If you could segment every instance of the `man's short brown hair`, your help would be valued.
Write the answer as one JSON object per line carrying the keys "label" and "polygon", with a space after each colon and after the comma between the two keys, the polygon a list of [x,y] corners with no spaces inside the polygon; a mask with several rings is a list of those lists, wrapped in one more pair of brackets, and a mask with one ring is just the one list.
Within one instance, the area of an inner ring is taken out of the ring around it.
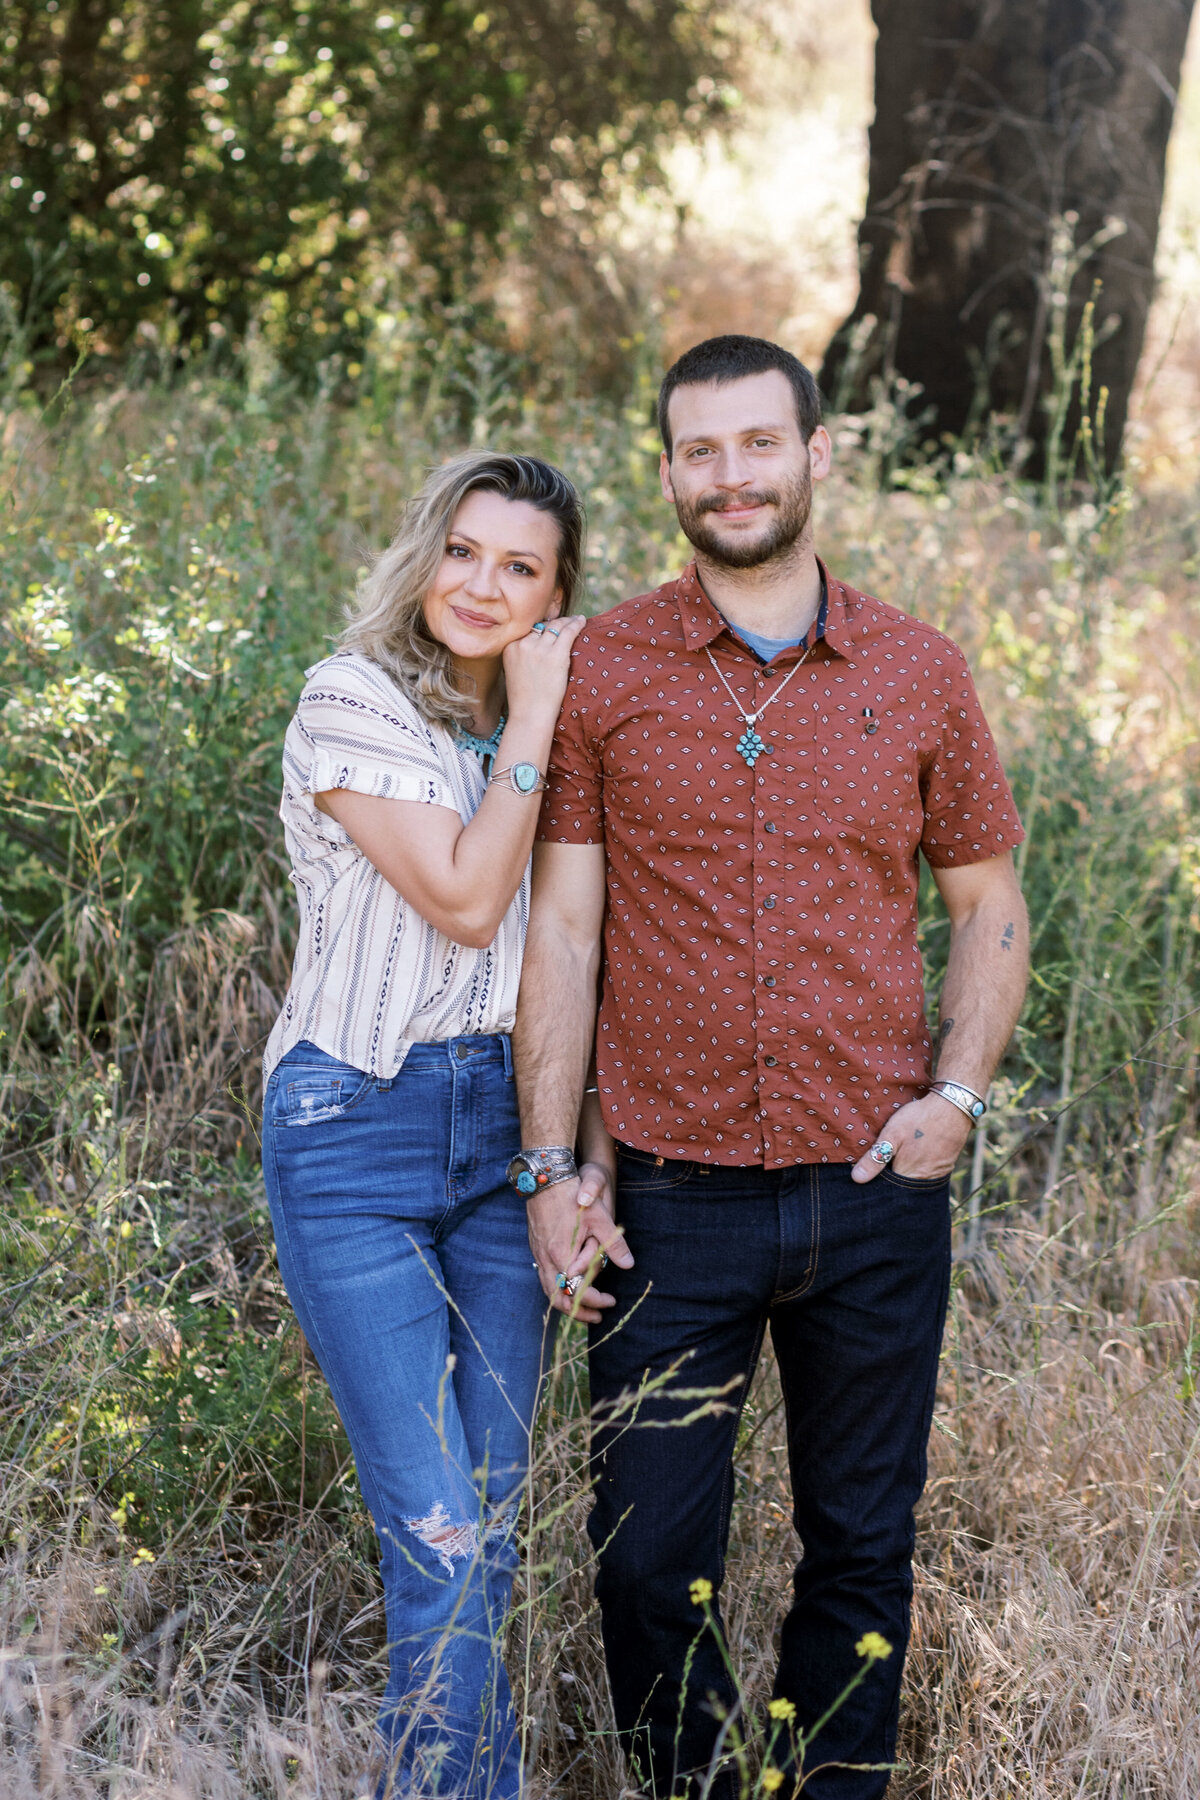
{"label": "man's short brown hair", "polygon": [[782,372],[794,391],[800,433],[806,445],[821,420],[821,397],[813,375],[795,356],[772,342],[745,335],[730,334],[711,338],[691,347],[669,369],[662,382],[657,401],[657,422],[668,459],[673,452],[668,412],[670,398],[678,387],[686,385],[722,384],[772,370]]}

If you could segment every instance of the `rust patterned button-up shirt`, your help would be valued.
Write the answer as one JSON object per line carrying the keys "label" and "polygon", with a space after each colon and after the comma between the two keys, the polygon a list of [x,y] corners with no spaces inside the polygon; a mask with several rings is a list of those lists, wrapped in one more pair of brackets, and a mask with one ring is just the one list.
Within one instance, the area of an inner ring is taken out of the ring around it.
{"label": "rust patterned button-up shirt", "polygon": [[[918,851],[935,867],[954,867],[999,856],[1024,836],[964,656],[941,632],[828,576],[827,628],[800,669],[801,647],[764,666],[724,623],[690,565],[680,578],[591,620],[577,640],[538,832],[543,841],[604,844],[607,864],[604,972],[597,1039],[597,1076],[608,1127],[616,1138],[659,1155],[749,1166],[856,1160],[897,1106],[919,1095],[931,1074],[917,929]],[[750,768],[735,748],[745,726],[706,654],[708,650],[770,749]],[[793,669],[777,700],[760,710]]]}

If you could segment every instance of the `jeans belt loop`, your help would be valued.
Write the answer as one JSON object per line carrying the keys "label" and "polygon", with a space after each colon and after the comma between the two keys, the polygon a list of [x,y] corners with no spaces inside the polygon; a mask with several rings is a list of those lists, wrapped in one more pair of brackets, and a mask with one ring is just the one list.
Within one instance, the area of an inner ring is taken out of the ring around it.
{"label": "jeans belt loop", "polygon": [[514,1069],[511,1035],[507,1033],[498,1034],[503,1051],[504,1071],[506,1079],[513,1079]]}

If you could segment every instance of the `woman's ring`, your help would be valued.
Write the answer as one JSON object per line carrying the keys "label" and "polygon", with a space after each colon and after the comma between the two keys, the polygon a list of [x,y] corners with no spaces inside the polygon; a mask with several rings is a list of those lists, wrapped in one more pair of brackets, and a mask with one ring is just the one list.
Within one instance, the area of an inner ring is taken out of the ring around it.
{"label": "woman's ring", "polygon": [[578,1276],[569,1277],[565,1272],[559,1272],[556,1278],[556,1287],[561,1291],[566,1293],[573,1298],[581,1283],[582,1277]]}
{"label": "woman's ring", "polygon": [[874,1146],[870,1154],[877,1164],[882,1166],[888,1163],[894,1155],[894,1147],[889,1141],[882,1141]]}

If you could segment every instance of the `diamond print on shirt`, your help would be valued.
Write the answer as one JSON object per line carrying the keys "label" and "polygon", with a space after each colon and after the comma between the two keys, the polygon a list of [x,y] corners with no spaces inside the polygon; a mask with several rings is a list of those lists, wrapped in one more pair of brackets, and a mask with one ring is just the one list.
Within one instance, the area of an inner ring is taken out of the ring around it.
{"label": "diamond print on shirt", "polygon": [[735,746],[743,726],[704,654],[708,645],[745,712],[755,712],[802,655],[793,649],[762,667],[711,606],[691,565],[680,578],[591,621],[577,640],[538,834],[545,841],[605,844],[609,877],[596,1071],[609,1127],[620,1140],[665,1156],[743,1165],[855,1160],[893,1111],[927,1085],[930,1053],[916,925],[918,852],[937,868],[964,865],[1000,855],[1024,837],[965,659],[950,639],[922,622],[830,578],[827,636],[768,711],[770,751],[748,767]]}

